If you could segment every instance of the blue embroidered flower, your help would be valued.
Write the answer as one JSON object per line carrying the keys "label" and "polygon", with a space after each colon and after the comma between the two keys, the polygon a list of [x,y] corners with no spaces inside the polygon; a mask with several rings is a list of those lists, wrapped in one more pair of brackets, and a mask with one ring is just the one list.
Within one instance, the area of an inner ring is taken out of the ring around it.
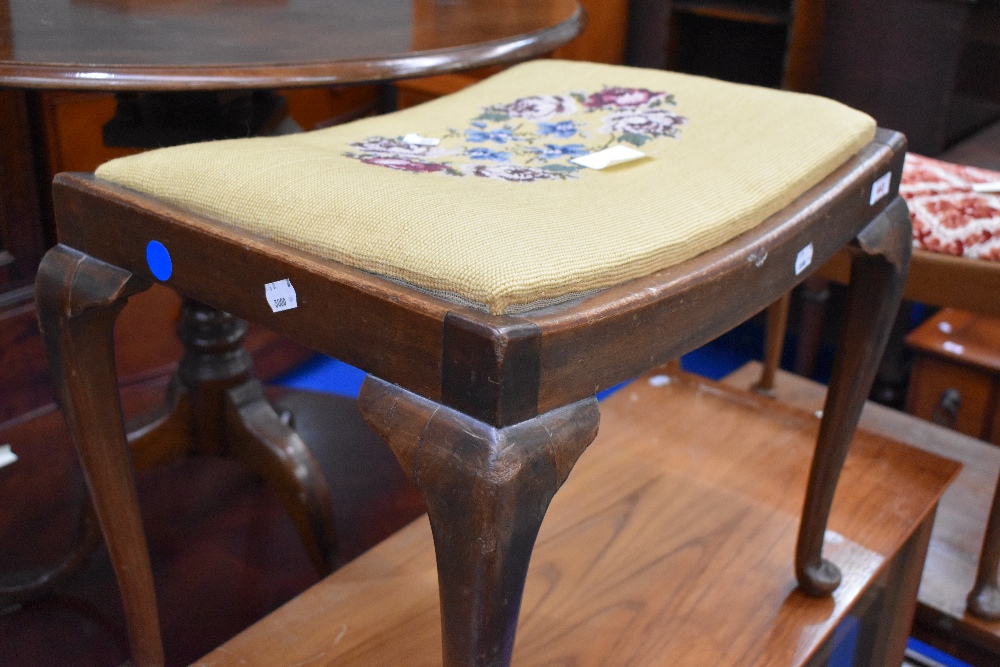
{"label": "blue embroidered flower", "polygon": [[559,138],[568,138],[576,134],[577,128],[575,124],[572,120],[567,120],[556,123],[548,123],[542,122],[538,123],[539,134],[544,136],[549,135],[554,135]]}
{"label": "blue embroidered flower", "polygon": [[454,177],[473,176],[504,181],[524,183],[546,180],[575,180],[587,171],[570,160],[621,143],[641,146],[664,137],[678,139],[689,119],[676,113],[674,96],[662,91],[605,85],[599,92],[575,91],[560,95],[534,95],[481,108],[480,115],[470,120],[464,130],[451,127],[440,139],[441,144],[433,147],[407,143],[403,138],[376,136],[349,143],[344,156],[373,166],[413,173],[438,173]]}
{"label": "blue embroidered flower", "polygon": [[491,141],[503,144],[510,140],[514,140],[511,129],[507,127],[491,130],[493,131],[465,130],[466,139],[471,142],[482,142]]}
{"label": "blue embroidered flower", "polygon": [[545,160],[553,160],[565,157],[575,157],[585,155],[590,152],[581,144],[569,144],[565,145],[545,144],[544,148],[532,147],[527,149],[536,153],[539,158]]}
{"label": "blue embroidered flower", "polygon": [[510,153],[502,151],[494,151],[484,147],[474,147],[476,148],[467,149],[466,153],[468,157],[474,160],[490,160],[498,162],[508,162],[510,159]]}

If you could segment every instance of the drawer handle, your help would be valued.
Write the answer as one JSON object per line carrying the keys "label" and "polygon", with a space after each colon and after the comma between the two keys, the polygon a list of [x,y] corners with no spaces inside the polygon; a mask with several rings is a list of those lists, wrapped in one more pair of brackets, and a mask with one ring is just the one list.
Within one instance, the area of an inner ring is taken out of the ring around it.
{"label": "drawer handle", "polygon": [[953,427],[957,420],[957,413],[960,408],[962,401],[962,395],[956,388],[947,388],[942,393],[938,403],[932,414],[932,420],[937,424],[948,427]]}

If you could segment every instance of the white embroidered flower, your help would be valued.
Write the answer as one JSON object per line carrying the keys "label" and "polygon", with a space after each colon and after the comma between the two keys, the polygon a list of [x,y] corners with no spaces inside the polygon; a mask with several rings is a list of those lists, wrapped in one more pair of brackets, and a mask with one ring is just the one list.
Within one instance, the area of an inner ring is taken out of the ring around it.
{"label": "white embroidered flower", "polygon": [[374,136],[361,141],[348,144],[367,157],[379,156],[386,157],[397,157],[424,158],[437,157],[447,154],[448,152],[436,147],[406,143],[398,139],[386,137]]}
{"label": "white embroidered flower", "polygon": [[576,112],[577,106],[574,100],[569,96],[555,95],[546,95],[542,96],[532,96],[521,98],[502,108],[509,116],[534,120],[543,120],[555,116],[570,115]]}
{"label": "white embroidered flower", "polygon": [[677,115],[666,109],[647,109],[645,110],[626,111],[610,114],[603,119],[601,132],[612,134],[619,133],[647,135],[653,137],[667,136],[674,137],[679,133],[679,126],[685,123],[685,118]]}
{"label": "white embroidered flower", "polygon": [[464,174],[513,182],[531,182],[539,180],[551,180],[559,177],[548,171],[515,164],[468,164],[461,167]]}

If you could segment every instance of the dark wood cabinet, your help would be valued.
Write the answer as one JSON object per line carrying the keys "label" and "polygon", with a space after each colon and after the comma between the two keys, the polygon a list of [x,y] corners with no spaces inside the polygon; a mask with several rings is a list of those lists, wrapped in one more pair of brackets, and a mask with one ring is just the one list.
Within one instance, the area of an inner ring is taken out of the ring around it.
{"label": "dark wood cabinet", "polygon": [[632,0],[627,61],[635,65],[662,68],[750,84],[799,90],[811,89],[815,76],[815,52],[818,41],[823,4],[821,0]]}
{"label": "dark wood cabinet", "polygon": [[945,308],[908,335],[905,342],[915,354],[907,398],[907,412],[971,436],[1000,446],[1000,319],[977,315],[966,311]]}
{"label": "dark wood cabinet", "polygon": [[747,83],[811,92],[836,99],[871,114],[881,125],[906,133],[913,151],[934,156],[1000,117],[1000,14],[999,0],[718,0],[631,0],[626,62],[633,65],[664,68]]}

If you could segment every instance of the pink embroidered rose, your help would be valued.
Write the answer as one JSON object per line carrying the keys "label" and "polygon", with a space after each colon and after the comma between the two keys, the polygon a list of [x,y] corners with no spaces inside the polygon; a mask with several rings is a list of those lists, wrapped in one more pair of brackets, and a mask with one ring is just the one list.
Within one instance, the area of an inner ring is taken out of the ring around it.
{"label": "pink embroidered rose", "polygon": [[576,104],[571,97],[559,95],[545,95],[520,98],[508,105],[499,108],[510,116],[534,120],[543,120],[556,116],[573,114],[576,110]]}
{"label": "pink embroidered rose", "polygon": [[649,109],[638,111],[628,111],[610,114],[603,119],[602,132],[612,134],[617,133],[647,135],[653,137],[667,136],[674,137],[678,134],[680,125],[684,124],[686,119],[665,109]]}
{"label": "pink embroidered rose", "polygon": [[539,180],[550,180],[558,177],[551,172],[530,167],[513,164],[481,165],[472,164],[463,166],[463,171],[467,174],[481,177],[497,179],[513,182],[533,182]]}
{"label": "pink embroidered rose", "polygon": [[390,157],[362,157],[359,161],[369,164],[399,170],[418,173],[425,173],[442,171],[448,169],[445,165],[433,163],[429,163],[412,160],[404,158]]}
{"label": "pink embroidered rose", "polygon": [[648,104],[653,101],[665,97],[665,92],[655,92],[642,88],[608,87],[599,92],[591,94],[585,103],[585,107],[590,110],[611,108],[616,109],[633,109]]}

